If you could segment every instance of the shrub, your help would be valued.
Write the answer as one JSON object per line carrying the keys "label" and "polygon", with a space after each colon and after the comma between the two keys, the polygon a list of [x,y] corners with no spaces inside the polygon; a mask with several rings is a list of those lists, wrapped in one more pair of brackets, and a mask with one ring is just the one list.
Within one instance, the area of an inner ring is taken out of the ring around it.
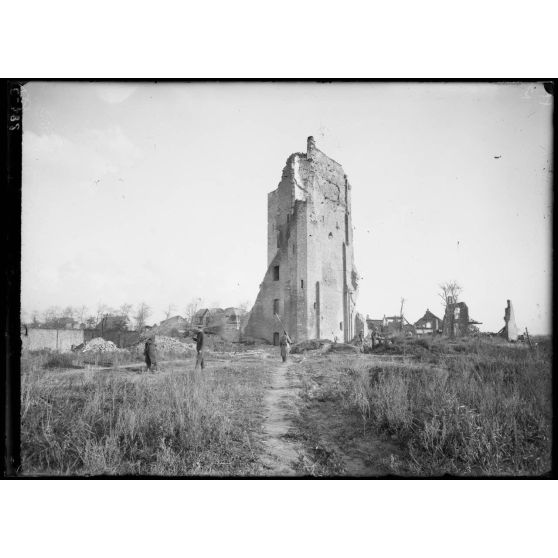
{"label": "shrub", "polygon": [[44,365],[45,368],[82,368],[82,366],[76,363],[76,356],[72,353],[53,353],[48,356],[46,361]]}
{"label": "shrub", "polygon": [[56,474],[101,475],[143,474],[152,475],[198,475],[259,474],[259,467],[248,432],[258,431],[262,415],[263,393],[266,377],[257,366],[246,366],[234,370],[220,367],[201,374],[187,373],[133,377],[99,373],[74,376],[63,384],[46,381],[42,374],[25,374],[22,379],[22,469],[25,474],[41,473]]}

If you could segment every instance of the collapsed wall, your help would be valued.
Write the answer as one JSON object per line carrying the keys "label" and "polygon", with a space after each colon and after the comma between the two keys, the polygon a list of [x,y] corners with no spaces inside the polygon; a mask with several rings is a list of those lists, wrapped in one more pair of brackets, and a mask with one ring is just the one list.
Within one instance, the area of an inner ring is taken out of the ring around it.
{"label": "collapsed wall", "polygon": [[507,299],[507,305],[505,309],[505,313],[504,317],[505,325],[502,330],[502,335],[507,341],[514,342],[518,340],[519,331],[515,321],[515,315],[513,307],[511,301]]}
{"label": "collapsed wall", "polygon": [[193,327],[201,327],[208,333],[217,335],[226,341],[233,342],[240,342],[247,319],[247,312],[241,308],[229,307],[225,309],[219,308],[203,308],[197,311],[193,318],[192,323]]}
{"label": "collapsed wall", "polygon": [[353,236],[351,210],[351,187],[341,165],[317,149],[313,137],[308,137],[306,153],[294,153],[288,158],[278,188],[268,194],[268,267],[244,332],[246,336],[277,344],[284,325],[291,337],[298,342],[316,338],[340,339],[348,343],[355,335],[355,305],[358,286],[358,278],[353,259]]}

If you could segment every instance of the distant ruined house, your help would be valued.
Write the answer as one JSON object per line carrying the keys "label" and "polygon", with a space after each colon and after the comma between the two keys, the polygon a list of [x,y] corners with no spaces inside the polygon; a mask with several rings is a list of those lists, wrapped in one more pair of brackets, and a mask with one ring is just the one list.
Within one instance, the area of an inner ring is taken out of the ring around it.
{"label": "distant ruined house", "polygon": [[165,336],[179,338],[184,337],[187,329],[188,329],[188,321],[182,317],[178,315],[164,320],[157,326],[152,327],[149,331],[149,335]]}
{"label": "distant ruined house", "polygon": [[403,334],[406,335],[414,335],[416,332],[414,326],[408,322],[404,316],[385,316],[381,319],[372,319],[368,318],[366,320],[368,332],[378,334],[391,336]]}
{"label": "distant ruined house", "polygon": [[107,314],[101,318],[100,322],[96,325],[95,329],[103,331],[124,331],[128,329],[129,324],[129,320],[127,316],[123,315],[109,315]]}
{"label": "distant ruined house", "polygon": [[367,317],[366,321],[368,332],[373,332],[380,333],[383,325],[383,319],[372,319]]}
{"label": "distant ruined house", "polygon": [[463,302],[454,302],[452,297],[448,297],[443,322],[443,335],[450,337],[459,337],[467,335],[471,332],[471,326],[478,325],[482,323],[470,319],[468,306]]}
{"label": "distant ruined house", "polygon": [[318,338],[338,339],[347,342],[355,336],[355,304],[358,288],[358,275],[354,265],[351,205],[351,187],[342,166],[319,150],[316,146],[313,137],[308,137],[306,153],[295,153],[288,157],[278,188],[268,194],[268,248],[267,269],[245,330],[245,336],[277,344],[282,331],[281,322],[295,342]]}
{"label": "distant ruined house", "polygon": [[423,317],[422,317],[414,324],[417,335],[434,334],[442,333],[442,320],[436,316],[431,312],[427,309]]}
{"label": "distant ruined house", "polygon": [[241,338],[247,319],[247,312],[241,309],[233,307],[224,309],[220,308],[203,308],[197,311],[193,317],[192,324],[194,328],[200,327],[210,334],[215,334],[225,340],[232,342],[238,342]]}

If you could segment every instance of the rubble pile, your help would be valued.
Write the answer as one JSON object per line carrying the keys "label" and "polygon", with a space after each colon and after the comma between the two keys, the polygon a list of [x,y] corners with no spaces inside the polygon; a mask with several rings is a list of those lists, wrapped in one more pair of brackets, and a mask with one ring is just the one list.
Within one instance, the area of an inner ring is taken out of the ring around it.
{"label": "rubble pile", "polygon": [[157,335],[155,338],[156,349],[160,351],[168,351],[178,353],[187,353],[196,346],[192,343],[187,344],[177,340],[176,338],[165,336],[161,336]]}
{"label": "rubble pile", "polygon": [[[195,351],[195,344],[191,342],[189,343],[182,342],[173,337],[155,335],[154,338],[156,351],[161,357],[163,353],[172,353],[187,356],[191,356]],[[145,341],[142,341],[130,348],[131,353],[137,356],[143,357]]]}
{"label": "rubble pile", "polygon": [[100,337],[92,339],[86,343],[81,352],[114,352],[119,350],[115,344]]}
{"label": "rubble pile", "polygon": [[330,345],[327,349],[328,353],[336,352],[345,353],[360,353],[360,348],[349,344],[343,343],[335,343]]}
{"label": "rubble pile", "polygon": [[300,353],[304,353],[305,351],[309,351],[321,349],[325,346],[330,345],[332,341],[321,339],[313,339],[311,340],[303,341],[292,345],[291,349],[291,353],[295,354]]}

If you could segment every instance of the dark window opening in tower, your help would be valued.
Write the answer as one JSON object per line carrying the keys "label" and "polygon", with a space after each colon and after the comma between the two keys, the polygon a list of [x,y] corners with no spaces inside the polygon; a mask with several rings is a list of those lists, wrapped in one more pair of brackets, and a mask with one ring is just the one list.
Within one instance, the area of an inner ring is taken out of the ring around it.
{"label": "dark window opening in tower", "polygon": [[273,271],[273,279],[274,281],[278,281],[279,279],[279,266],[274,266]]}
{"label": "dark window opening in tower", "polygon": [[301,279],[301,289],[304,289],[304,281],[305,280]]}
{"label": "dark window opening in tower", "polygon": [[277,248],[281,247],[280,246],[280,234],[281,233],[277,232]]}
{"label": "dark window opening in tower", "polygon": [[275,314],[279,314],[279,299],[274,299],[273,302],[273,313]]}
{"label": "dark window opening in tower", "polygon": [[349,245],[349,217],[347,212],[345,215],[345,228],[346,244]]}
{"label": "dark window opening in tower", "polygon": [[341,322],[340,321],[339,326],[339,327],[342,332],[343,328],[343,323]]}

